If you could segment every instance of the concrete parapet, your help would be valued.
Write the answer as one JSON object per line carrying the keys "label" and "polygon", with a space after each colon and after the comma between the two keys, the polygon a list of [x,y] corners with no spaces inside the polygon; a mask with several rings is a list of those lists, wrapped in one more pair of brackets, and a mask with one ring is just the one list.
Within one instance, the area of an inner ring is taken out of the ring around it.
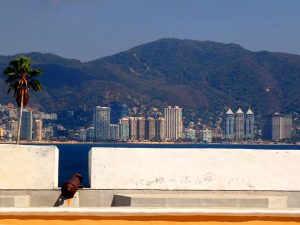
{"label": "concrete parapet", "polygon": [[23,145],[5,144],[0,144],[0,189],[52,189],[58,187],[58,157],[59,153],[56,146]]}
{"label": "concrete parapet", "polygon": [[143,207],[200,207],[205,208],[215,207],[245,208],[265,208],[282,209],[287,208],[287,196],[272,196],[240,194],[180,194],[175,193],[171,194],[118,194],[114,196],[113,202],[112,206],[120,206]]}
{"label": "concrete parapet", "polygon": [[11,195],[1,196],[0,194],[0,207],[22,207],[20,208],[29,207],[30,205],[30,195]]}
{"label": "concrete parapet", "polygon": [[181,148],[177,149],[171,148],[143,148],[92,148],[89,153],[89,159],[90,181],[91,188],[98,189],[146,189],[179,190],[275,190],[296,191],[300,191],[300,185],[298,173],[300,170],[300,151],[296,150],[273,150],[241,149],[193,149]]}

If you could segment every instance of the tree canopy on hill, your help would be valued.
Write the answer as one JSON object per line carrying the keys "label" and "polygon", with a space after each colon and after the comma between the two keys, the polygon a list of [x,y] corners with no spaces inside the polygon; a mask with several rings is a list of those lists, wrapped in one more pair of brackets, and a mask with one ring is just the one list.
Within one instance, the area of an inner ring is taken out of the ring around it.
{"label": "tree canopy on hill", "polygon": [[[300,93],[298,88],[300,84],[300,56],[282,53],[274,53],[263,51],[255,53],[235,44],[226,44],[204,41],[169,39],[161,39],[111,56],[84,63],[77,60],[66,59],[50,54],[30,53],[34,66],[42,68],[45,74],[41,80],[44,84],[44,91],[39,95],[32,95],[32,105],[51,111],[64,111],[68,109],[74,110],[91,108],[109,101],[125,103],[129,105],[161,106],[168,105],[179,105],[187,109],[204,109],[212,112],[221,111],[227,106],[235,108],[251,106],[257,112],[262,114],[276,111],[283,112],[300,112]],[[12,57],[0,56],[0,68],[7,63]],[[4,83],[0,80],[0,97],[5,101],[10,100],[2,93]]]}

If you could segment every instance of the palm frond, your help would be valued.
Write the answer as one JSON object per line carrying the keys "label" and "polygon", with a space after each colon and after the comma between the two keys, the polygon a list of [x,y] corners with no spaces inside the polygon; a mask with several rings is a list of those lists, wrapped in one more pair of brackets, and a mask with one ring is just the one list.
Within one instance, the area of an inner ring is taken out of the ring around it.
{"label": "palm frond", "polygon": [[42,70],[40,69],[35,69],[30,71],[28,72],[30,73],[28,73],[30,77],[37,77],[42,75]]}
{"label": "palm frond", "polygon": [[30,87],[35,91],[41,91],[42,90],[42,86],[40,82],[37,80],[34,79],[29,82],[29,87]]}
{"label": "palm frond", "polygon": [[36,69],[31,69],[30,66],[30,62],[31,62],[30,58],[24,57],[20,57],[10,62],[8,67],[3,71],[7,78],[4,82],[8,84],[8,92],[9,94],[12,90],[14,92],[14,96],[19,107],[21,106],[22,98],[23,95],[23,104],[25,108],[29,101],[29,88],[31,88],[35,91],[39,91],[42,90],[42,86],[40,82],[38,80],[34,79],[42,74],[42,70],[38,68]]}

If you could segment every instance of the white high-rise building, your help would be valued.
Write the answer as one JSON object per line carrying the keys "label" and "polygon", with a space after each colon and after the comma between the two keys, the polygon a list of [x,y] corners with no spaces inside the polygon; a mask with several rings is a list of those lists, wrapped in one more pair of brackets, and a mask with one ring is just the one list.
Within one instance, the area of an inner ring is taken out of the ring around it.
{"label": "white high-rise building", "polygon": [[119,120],[119,134],[120,132],[119,137],[120,141],[125,141],[129,140],[129,119],[127,118],[123,118]]}
{"label": "white high-rise building", "polygon": [[182,112],[182,108],[180,108],[177,106],[176,105],[173,109],[171,106],[169,106],[163,109],[163,111],[164,119],[165,117],[166,131],[165,129],[166,138],[170,140],[176,140],[182,138],[183,132],[183,127]]}
{"label": "white high-rise building", "polygon": [[9,122],[9,130],[11,134],[11,136],[14,140],[15,139],[17,138],[18,122],[19,121],[12,120],[10,121]]}
{"label": "white high-rise building", "polygon": [[43,124],[41,119],[37,119],[36,121],[35,119],[34,128],[33,136],[34,140],[38,141],[42,141],[42,134]]}
{"label": "white high-rise building", "polygon": [[90,127],[86,129],[86,141],[88,142],[92,142],[94,139],[94,127]]}
{"label": "white high-rise building", "polygon": [[119,125],[115,124],[110,124],[110,140],[117,141],[115,140],[119,140]]}
{"label": "white high-rise building", "polygon": [[240,107],[236,113],[235,120],[235,139],[238,140],[243,140],[245,137],[245,120],[243,111],[242,111]]}
{"label": "white high-rise building", "polygon": [[86,129],[82,128],[79,130],[79,140],[82,142],[86,142],[86,139],[87,133]]}
{"label": "white high-rise building", "polygon": [[105,107],[97,106],[94,110],[93,115],[94,133],[94,140],[97,141],[105,141],[110,139],[110,109],[109,107]]}
{"label": "white high-rise building", "polygon": [[235,120],[233,111],[229,108],[225,115],[225,139],[230,140],[234,139],[234,133],[235,135],[234,130],[235,130],[234,128]]}
{"label": "white high-rise building", "polygon": [[255,120],[253,111],[249,108],[247,112],[246,111],[245,122],[245,138],[248,139],[254,139],[254,126]]}

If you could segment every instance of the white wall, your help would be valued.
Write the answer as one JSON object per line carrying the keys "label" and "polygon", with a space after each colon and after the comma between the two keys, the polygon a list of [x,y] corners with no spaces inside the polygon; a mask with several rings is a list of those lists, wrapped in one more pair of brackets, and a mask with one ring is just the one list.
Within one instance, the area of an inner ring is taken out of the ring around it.
{"label": "white wall", "polygon": [[59,153],[56,146],[44,146],[4,144],[0,144],[0,189],[52,189],[58,187],[58,157]]}
{"label": "white wall", "polygon": [[156,189],[179,190],[247,190],[300,190],[300,150],[261,150],[229,149],[180,149],[166,148],[162,149],[150,148],[145,149],[139,148],[92,148],[89,153],[90,180],[91,188],[100,189]]}

